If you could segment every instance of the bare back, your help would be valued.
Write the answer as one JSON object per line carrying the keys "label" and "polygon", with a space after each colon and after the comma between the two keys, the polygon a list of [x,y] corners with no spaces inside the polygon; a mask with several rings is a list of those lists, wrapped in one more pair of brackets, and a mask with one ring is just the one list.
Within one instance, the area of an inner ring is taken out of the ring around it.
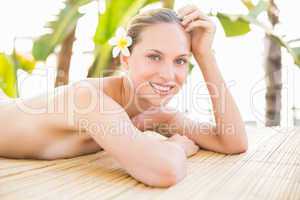
{"label": "bare back", "polygon": [[[44,94],[33,98],[14,101],[8,104],[0,105],[0,157],[21,158],[50,159],[67,158],[95,152],[102,150],[100,146],[85,132],[67,122],[68,115],[63,105],[67,105],[66,98],[69,94],[68,85],[55,89],[52,93]],[[103,91],[113,99],[118,102],[120,99],[120,90],[122,82],[122,77],[115,77],[101,78],[103,87]],[[99,90],[99,78],[95,79],[86,79],[87,82],[94,86],[94,90]]]}

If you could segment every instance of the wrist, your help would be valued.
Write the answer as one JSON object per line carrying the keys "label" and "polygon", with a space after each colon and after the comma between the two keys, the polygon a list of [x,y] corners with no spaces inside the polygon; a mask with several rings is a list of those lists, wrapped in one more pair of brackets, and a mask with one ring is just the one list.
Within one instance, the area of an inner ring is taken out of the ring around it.
{"label": "wrist", "polygon": [[215,54],[215,50],[211,48],[204,51],[202,50],[194,50],[193,53],[195,56],[200,57],[205,57],[210,55],[214,55]]}
{"label": "wrist", "polygon": [[209,49],[211,50],[204,52],[206,53],[195,53],[194,56],[196,60],[201,66],[207,64],[205,63],[209,62],[215,58],[215,51],[213,49]]}
{"label": "wrist", "polygon": [[172,145],[178,149],[178,150],[182,151],[185,155],[187,158],[187,151],[184,145],[181,143],[174,140],[170,140],[168,137],[168,139],[163,141],[163,142],[167,142],[168,144]]}
{"label": "wrist", "polygon": [[177,134],[181,134],[182,132],[182,123],[184,119],[184,117],[183,113],[179,112],[178,112],[168,121],[167,125],[168,127],[167,129],[169,134],[172,135]]}

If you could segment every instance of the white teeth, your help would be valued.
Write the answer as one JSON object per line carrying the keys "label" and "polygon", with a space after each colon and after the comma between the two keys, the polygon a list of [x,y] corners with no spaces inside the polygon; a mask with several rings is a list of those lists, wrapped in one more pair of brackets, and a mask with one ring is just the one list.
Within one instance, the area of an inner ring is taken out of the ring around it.
{"label": "white teeth", "polygon": [[154,83],[153,82],[153,86],[156,88],[160,90],[167,91],[171,88],[170,87],[166,87],[158,85]]}
{"label": "white teeth", "polygon": [[156,84],[152,82],[151,83],[151,84],[154,88],[163,92],[167,92],[172,88],[169,86],[163,86]]}

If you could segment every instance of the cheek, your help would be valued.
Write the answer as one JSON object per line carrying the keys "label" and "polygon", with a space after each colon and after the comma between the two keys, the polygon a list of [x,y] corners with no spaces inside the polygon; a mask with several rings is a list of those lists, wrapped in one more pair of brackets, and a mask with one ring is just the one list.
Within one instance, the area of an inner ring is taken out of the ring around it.
{"label": "cheek", "polygon": [[149,66],[149,63],[146,63],[142,61],[138,62],[136,62],[131,64],[129,72],[130,76],[135,88],[141,88],[147,86],[148,86],[148,81],[152,79],[151,78],[155,72],[151,66]]}
{"label": "cheek", "polygon": [[141,60],[137,60],[133,63],[131,63],[130,70],[130,72],[135,79],[138,80],[143,80],[148,79],[155,73],[155,69],[150,63],[143,59],[139,59]]}
{"label": "cheek", "polygon": [[187,67],[183,67],[176,70],[176,81],[181,85],[184,83],[188,75],[188,65]]}

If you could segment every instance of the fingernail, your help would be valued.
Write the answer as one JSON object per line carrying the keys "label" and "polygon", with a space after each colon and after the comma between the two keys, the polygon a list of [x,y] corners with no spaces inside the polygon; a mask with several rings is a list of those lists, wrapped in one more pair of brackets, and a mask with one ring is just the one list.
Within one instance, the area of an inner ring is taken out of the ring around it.
{"label": "fingernail", "polygon": [[177,16],[182,22],[183,18],[181,15],[177,15]]}

